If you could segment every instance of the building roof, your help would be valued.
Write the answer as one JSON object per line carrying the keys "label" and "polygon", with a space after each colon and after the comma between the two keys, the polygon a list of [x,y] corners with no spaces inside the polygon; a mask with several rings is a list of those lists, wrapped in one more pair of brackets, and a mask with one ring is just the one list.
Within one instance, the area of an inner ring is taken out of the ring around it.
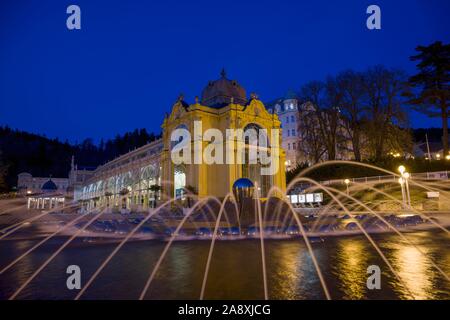
{"label": "building roof", "polygon": [[286,111],[285,108],[284,103],[285,101],[294,99],[298,101],[298,104],[302,103],[302,100],[301,100],[296,92],[292,90],[288,90],[288,91],[285,96],[277,98],[277,99],[264,103],[269,112],[273,113],[275,109],[276,105],[279,105],[280,109],[279,111],[282,112]]}
{"label": "building roof", "polygon": [[58,189],[55,183],[50,179],[48,181],[44,183],[41,189],[41,190],[46,191],[53,191]]}
{"label": "building roof", "polygon": [[236,80],[231,80],[226,78],[225,70],[222,70],[220,79],[214,81],[210,81],[207,86],[203,89],[201,101],[201,104],[207,106],[216,108],[220,108],[232,103],[240,104],[245,105],[247,101],[246,90],[241,86],[240,86]]}

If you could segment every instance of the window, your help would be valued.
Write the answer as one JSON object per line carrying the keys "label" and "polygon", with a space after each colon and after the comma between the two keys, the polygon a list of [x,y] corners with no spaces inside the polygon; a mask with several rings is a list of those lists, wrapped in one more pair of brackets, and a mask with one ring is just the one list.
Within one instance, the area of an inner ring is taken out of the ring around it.
{"label": "window", "polygon": [[287,115],[286,119],[286,123],[289,123],[289,117]]}
{"label": "window", "polygon": [[295,129],[292,129],[291,132],[291,136],[293,136],[294,138],[295,134]]}
{"label": "window", "polygon": [[296,150],[296,143],[293,143],[292,146],[293,150]]}
{"label": "window", "polygon": [[291,122],[295,122],[295,118],[294,115],[291,115]]}
{"label": "window", "polygon": [[287,131],[287,135],[289,138],[290,134],[290,131],[288,129]]}
{"label": "window", "polygon": [[290,143],[288,143],[288,150],[290,150]]}

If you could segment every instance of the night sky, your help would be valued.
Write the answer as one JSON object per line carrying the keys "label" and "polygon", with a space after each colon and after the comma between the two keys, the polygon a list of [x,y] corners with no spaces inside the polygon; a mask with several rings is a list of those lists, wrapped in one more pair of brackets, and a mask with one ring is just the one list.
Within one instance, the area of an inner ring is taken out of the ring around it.
{"label": "night sky", "polygon": [[[324,78],[347,68],[362,70],[369,66],[378,64],[405,69],[409,73],[415,72],[415,67],[408,57],[413,55],[415,46],[440,40],[448,43],[450,39],[450,0],[402,1],[333,1],[329,0],[293,1],[170,1],[125,1],[1,0],[0,5],[0,124],[74,142],[89,137],[96,139],[113,137],[117,134],[143,127],[158,133],[165,113],[169,112],[178,95],[182,92],[190,104],[208,82],[219,77],[220,70],[224,67],[229,78],[238,80],[248,92],[257,92],[262,101],[270,101],[283,95],[290,89],[297,90],[307,81]],[[366,27],[366,7],[371,4],[380,5],[382,12],[382,31],[369,31]],[[66,7],[71,4],[80,5],[82,14],[82,30],[69,31],[66,27]],[[413,127],[440,126],[440,119],[431,120],[411,112],[410,119]]]}

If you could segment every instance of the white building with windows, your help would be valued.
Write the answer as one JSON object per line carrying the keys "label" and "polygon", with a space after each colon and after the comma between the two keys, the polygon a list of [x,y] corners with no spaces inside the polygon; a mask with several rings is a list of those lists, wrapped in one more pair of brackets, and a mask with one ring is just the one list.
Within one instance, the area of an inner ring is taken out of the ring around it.
{"label": "white building with windows", "polygon": [[299,160],[298,143],[299,145],[299,135],[298,131],[299,123],[299,107],[300,103],[293,93],[289,93],[286,98],[277,99],[276,101],[268,104],[267,108],[269,112],[277,114],[282,126],[282,147],[286,153],[285,167],[287,172],[288,171],[295,168]]}

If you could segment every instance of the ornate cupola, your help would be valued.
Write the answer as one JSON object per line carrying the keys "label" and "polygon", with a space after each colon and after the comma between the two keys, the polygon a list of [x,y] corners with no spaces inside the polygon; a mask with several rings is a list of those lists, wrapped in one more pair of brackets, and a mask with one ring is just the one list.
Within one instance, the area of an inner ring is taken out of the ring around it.
{"label": "ornate cupola", "polygon": [[207,106],[215,108],[220,108],[230,104],[231,103],[245,105],[247,101],[246,92],[244,88],[238,84],[237,80],[231,80],[227,79],[225,70],[223,69],[221,73],[221,77],[217,80],[209,82],[202,92],[201,104]]}

